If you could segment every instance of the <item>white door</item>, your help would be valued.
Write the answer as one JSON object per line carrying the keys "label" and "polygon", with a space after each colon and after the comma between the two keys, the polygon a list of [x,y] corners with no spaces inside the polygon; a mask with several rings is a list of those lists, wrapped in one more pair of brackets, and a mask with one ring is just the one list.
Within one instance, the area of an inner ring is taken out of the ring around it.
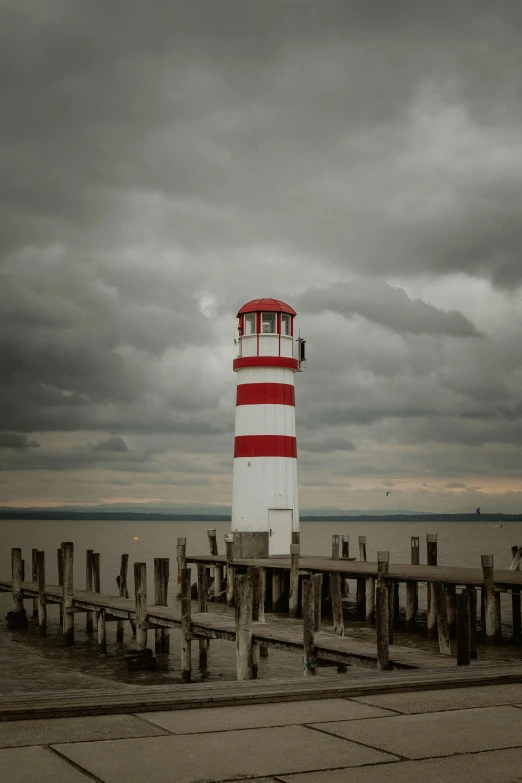
{"label": "white door", "polygon": [[268,509],[269,536],[269,555],[289,555],[292,538],[293,509]]}

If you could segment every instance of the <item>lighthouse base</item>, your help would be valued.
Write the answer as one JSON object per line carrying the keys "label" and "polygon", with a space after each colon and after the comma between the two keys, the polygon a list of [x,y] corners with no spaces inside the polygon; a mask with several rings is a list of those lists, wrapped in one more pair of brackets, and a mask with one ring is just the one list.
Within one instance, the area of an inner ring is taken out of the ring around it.
{"label": "lighthouse base", "polygon": [[234,535],[234,559],[247,558],[264,558],[268,557],[269,551],[269,536],[268,531],[260,532],[250,532],[232,531]]}

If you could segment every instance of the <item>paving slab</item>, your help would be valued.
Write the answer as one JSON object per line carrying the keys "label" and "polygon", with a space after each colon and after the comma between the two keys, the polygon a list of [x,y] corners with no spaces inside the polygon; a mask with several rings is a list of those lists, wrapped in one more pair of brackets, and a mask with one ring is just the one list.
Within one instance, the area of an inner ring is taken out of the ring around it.
{"label": "paving slab", "polygon": [[30,745],[44,745],[67,742],[74,742],[163,735],[168,734],[158,726],[131,715],[108,715],[106,716],[62,718],[60,719],[44,719],[0,722],[0,748],[25,746]]}
{"label": "paving slab", "polygon": [[152,780],[156,783],[192,783],[203,780],[219,781],[235,777],[268,776],[297,772],[355,766],[394,760],[394,756],[300,726],[286,726],[278,728],[262,728],[228,732],[225,737],[222,732],[193,735],[155,737],[55,745],[58,751],[106,783],[127,783],[131,780]]}
{"label": "paving slab", "polygon": [[140,717],[175,734],[197,733],[261,727],[269,727],[327,721],[360,719],[393,715],[391,711],[343,699],[324,699],[282,703],[265,704],[231,707],[220,707],[200,709],[177,710],[160,712],[138,713]]}
{"label": "paving slab", "polygon": [[316,726],[323,731],[412,759],[426,758],[522,746],[522,711],[512,706],[480,708],[411,715],[398,715],[394,717],[332,723],[321,723]]}
{"label": "paving slab", "polygon": [[434,712],[483,706],[492,706],[513,704],[522,701],[522,683],[451,689],[430,690],[422,692],[386,694],[364,697],[356,697],[352,700],[362,703],[381,707],[408,714],[417,713]]}
{"label": "paving slab", "polygon": [[35,746],[27,748],[12,748],[0,750],[0,782],[5,783],[89,783],[93,779],[76,769],[65,760],[60,758],[49,749]]}
{"label": "paving slab", "polygon": [[390,764],[375,765],[356,769],[343,769],[321,772],[283,776],[278,778],[286,783],[400,783],[519,783],[522,779],[522,749],[517,749],[504,750],[418,761],[409,761]]}

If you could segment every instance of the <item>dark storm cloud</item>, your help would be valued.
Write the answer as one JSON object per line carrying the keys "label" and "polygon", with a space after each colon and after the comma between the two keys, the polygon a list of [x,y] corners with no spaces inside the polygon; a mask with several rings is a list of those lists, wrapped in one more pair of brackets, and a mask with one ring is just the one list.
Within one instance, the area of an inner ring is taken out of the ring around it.
{"label": "dark storm cloud", "polygon": [[130,451],[122,437],[112,436],[106,439],[93,444],[87,444],[86,448],[93,452],[105,451],[112,452],[126,452]]}
{"label": "dark storm cloud", "polygon": [[5,432],[0,434],[0,449],[11,449],[23,452],[30,448],[39,448],[41,444],[34,440],[29,440],[26,434]]}
{"label": "dark storm cloud", "polygon": [[478,332],[472,323],[460,313],[442,311],[420,300],[412,301],[403,290],[395,288],[381,281],[362,279],[340,284],[336,283],[327,288],[309,288],[299,297],[297,305],[310,313],[316,313],[328,310],[348,318],[358,315],[400,333],[411,333],[444,334],[460,337],[478,336]]}

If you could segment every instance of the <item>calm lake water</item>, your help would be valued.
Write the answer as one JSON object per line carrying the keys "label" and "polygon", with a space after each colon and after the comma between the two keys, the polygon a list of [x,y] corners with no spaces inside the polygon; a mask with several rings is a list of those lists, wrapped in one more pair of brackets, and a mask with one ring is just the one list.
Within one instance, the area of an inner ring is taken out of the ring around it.
{"label": "calm lake water", "polygon": [[[92,687],[122,687],[126,684],[152,685],[180,683],[179,649],[180,643],[179,631],[171,629],[171,654],[157,654],[158,670],[154,673],[128,673],[123,664],[123,650],[132,648],[132,637],[127,628],[124,645],[115,643],[115,623],[108,624],[108,655],[98,656],[95,637],[89,637],[84,633],[85,618],[80,613],[76,620],[76,640],[73,648],[62,648],[57,605],[48,607],[48,637],[40,639],[37,624],[32,620],[28,632],[7,632],[4,619],[11,606],[10,594],[0,593],[0,692]],[[208,554],[207,528],[217,529],[219,551],[224,551],[224,535],[231,528],[227,522],[45,521],[0,521],[0,578],[10,578],[10,548],[21,547],[30,574],[31,548],[46,550],[47,581],[57,583],[57,549],[62,541],[73,541],[75,546],[75,584],[84,586],[85,549],[101,552],[101,591],[116,594],[115,578],[119,571],[121,553],[129,553],[129,584],[132,593],[132,563],[142,561],[148,564],[149,595],[153,595],[153,557],[171,557],[171,574],[175,572],[175,549],[178,536],[187,536],[187,551],[192,554]],[[303,554],[326,555],[331,554],[331,538],[334,533],[350,535],[350,555],[358,556],[358,535],[366,535],[368,561],[375,561],[377,550],[389,550],[391,563],[410,562],[410,536],[420,536],[421,562],[426,562],[426,533],[438,533],[438,561],[440,565],[480,566],[480,554],[493,554],[496,567],[507,568],[511,561],[511,545],[522,545],[522,522],[505,522],[501,527],[485,522],[462,523],[452,522],[328,522],[301,524],[301,550]],[[193,645],[193,680],[235,680],[235,644],[214,639],[210,645],[207,671],[198,671],[197,644]],[[269,658],[261,659],[260,678],[300,675],[302,664],[298,655],[270,650]],[[522,660],[522,648],[507,643],[499,648],[479,647],[479,659]],[[412,635],[396,634],[396,644],[436,651],[438,643],[426,639],[421,617],[418,631]],[[358,638],[374,640],[374,631],[357,622],[348,610],[345,621],[346,632]],[[502,595],[504,635],[508,638],[511,623],[510,596]],[[321,676],[333,677],[350,675],[338,675],[335,667],[321,667]],[[176,580],[170,576],[169,605],[175,601]],[[425,591],[420,587],[419,609],[425,608]],[[30,614],[30,601],[25,607]]]}

